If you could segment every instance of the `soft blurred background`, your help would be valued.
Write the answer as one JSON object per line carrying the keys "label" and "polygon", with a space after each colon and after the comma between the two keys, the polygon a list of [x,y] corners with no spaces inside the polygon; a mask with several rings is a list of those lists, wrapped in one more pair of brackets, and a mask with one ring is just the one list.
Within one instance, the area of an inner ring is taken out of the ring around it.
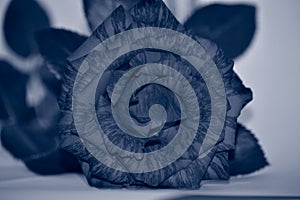
{"label": "soft blurred background", "polygon": [[[107,198],[114,199],[124,198],[139,199],[162,199],[191,194],[196,195],[267,195],[300,196],[300,157],[300,131],[300,108],[299,104],[300,100],[300,66],[299,62],[300,52],[300,11],[300,1],[296,0],[225,0],[221,1],[207,0],[164,0],[182,24],[198,7],[217,2],[229,4],[238,3],[246,3],[255,5],[257,10],[256,17],[257,26],[254,38],[249,48],[235,60],[235,70],[241,78],[246,86],[251,88],[255,98],[243,111],[239,119],[243,124],[255,134],[264,150],[267,158],[271,165],[262,170],[246,176],[232,178],[230,182],[221,182],[217,184],[206,183],[199,191],[176,191],[170,190],[160,191],[131,191],[99,190],[89,187],[81,175],[71,174],[46,177],[36,175],[28,171],[20,161],[13,159],[5,149],[0,148],[0,199],[20,198],[24,195],[28,196],[35,195],[32,199],[70,198],[75,199]],[[53,27],[71,30],[87,36],[89,31],[84,14],[81,0],[37,0],[47,12]],[[30,66],[8,48],[1,30],[0,35],[0,59],[5,58],[17,66],[23,65]],[[0,26],[3,27],[4,14],[10,0],[0,0]],[[37,97],[32,97],[34,102]]]}

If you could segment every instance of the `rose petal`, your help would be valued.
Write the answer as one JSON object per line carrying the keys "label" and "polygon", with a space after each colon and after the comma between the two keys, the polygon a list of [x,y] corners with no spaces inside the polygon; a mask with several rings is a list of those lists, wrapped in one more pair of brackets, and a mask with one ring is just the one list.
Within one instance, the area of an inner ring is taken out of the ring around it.
{"label": "rose petal", "polygon": [[142,0],[113,0],[115,1],[107,0],[100,0],[102,1],[96,0],[83,0],[84,11],[90,28],[93,32],[106,18],[108,18],[113,11],[118,7],[121,5],[122,6],[127,10],[137,3]]}

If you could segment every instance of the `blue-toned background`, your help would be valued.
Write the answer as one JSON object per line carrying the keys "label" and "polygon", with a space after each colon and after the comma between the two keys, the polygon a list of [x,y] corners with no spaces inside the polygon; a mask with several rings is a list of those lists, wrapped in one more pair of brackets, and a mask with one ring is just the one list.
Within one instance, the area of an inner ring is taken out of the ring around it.
{"label": "blue-toned background", "polygon": [[[190,13],[200,5],[216,2],[224,2],[228,3],[245,2],[257,5],[257,28],[255,37],[248,50],[236,60],[235,69],[246,85],[252,89],[255,98],[243,111],[239,120],[254,132],[263,147],[271,166],[253,174],[243,177],[232,178],[229,184],[225,183],[204,185],[199,191],[187,192],[170,190],[166,191],[123,191],[99,190],[91,188],[86,184],[84,178],[79,175],[63,175],[48,177],[37,176],[28,171],[21,162],[12,159],[8,153],[2,148],[0,154],[0,199],[7,199],[11,197],[17,199],[35,194],[36,199],[49,199],[67,197],[71,199],[111,198],[118,199],[122,198],[141,199],[159,199],[187,194],[232,195],[300,195],[300,157],[300,130],[300,105],[300,82],[299,78],[300,72],[299,60],[300,56],[300,11],[300,1],[296,0],[228,0],[224,1],[194,0],[177,0],[171,6],[170,1],[165,1],[180,22],[184,22]],[[88,35],[88,28],[80,0],[38,0],[48,13],[54,27],[64,28]],[[13,63],[21,63],[6,46],[2,31],[0,37],[0,58],[6,57]],[[2,28],[3,15],[10,0],[0,0],[0,25]]]}

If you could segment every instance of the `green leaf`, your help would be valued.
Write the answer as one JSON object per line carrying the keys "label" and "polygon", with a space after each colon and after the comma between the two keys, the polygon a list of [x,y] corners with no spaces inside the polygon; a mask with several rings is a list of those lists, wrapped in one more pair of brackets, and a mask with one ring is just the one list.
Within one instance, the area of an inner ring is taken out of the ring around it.
{"label": "green leaf", "polygon": [[13,51],[23,57],[27,57],[38,52],[37,46],[34,39],[34,33],[39,30],[49,27],[50,23],[47,14],[37,2],[33,0],[12,0],[9,5],[7,9],[5,14],[4,25],[3,29],[5,38],[8,45]]}
{"label": "green leaf", "polygon": [[40,31],[36,33],[36,40],[41,54],[46,61],[48,67],[44,66],[40,69],[40,74],[45,85],[53,92],[58,95],[60,91],[60,81],[64,73],[66,62],[66,58],[78,48],[86,39],[86,37],[70,31],[62,29],[57,29],[51,28]]}
{"label": "green leaf", "polygon": [[26,85],[28,81],[28,75],[22,73],[17,70],[9,63],[3,60],[0,60],[0,93],[4,108],[7,112],[8,116],[13,120],[17,121],[19,123],[25,123],[35,117],[35,113],[33,108],[29,107],[26,101]]}
{"label": "green leaf", "polygon": [[216,4],[212,4],[205,7],[199,9],[185,22],[184,26],[189,29],[193,30],[194,32],[200,36],[211,40],[218,44],[220,48],[224,50],[226,56],[231,58],[235,58],[242,54],[246,50],[250,44],[254,35],[256,27],[255,16],[255,7],[251,5],[238,4],[234,5]]}
{"label": "green leaf", "polygon": [[263,168],[268,165],[269,165],[268,161],[267,161],[263,151],[260,146],[256,137],[248,130],[242,125],[238,124],[237,130],[236,143],[236,149],[229,153],[230,165],[230,176],[248,174]]}

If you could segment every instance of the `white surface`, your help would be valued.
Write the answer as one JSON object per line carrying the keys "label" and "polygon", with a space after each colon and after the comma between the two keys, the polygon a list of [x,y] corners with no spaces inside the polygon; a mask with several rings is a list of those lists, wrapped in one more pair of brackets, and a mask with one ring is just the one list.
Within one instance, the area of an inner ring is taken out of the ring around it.
{"label": "white surface", "polygon": [[[198,191],[186,191],[162,190],[150,191],[144,190],[140,191],[124,190],[99,190],[89,187],[81,176],[75,175],[67,175],[47,177],[37,176],[27,171],[22,164],[13,160],[4,152],[0,152],[0,199],[17,199],[30,197],[30,199],[60,199],[64,198],[77,199],[121,199],[161,199],[168,196],[177,196],[181,194],[191,193],[215,195],[219,194],[236,195],[300,195],[300,157],[300,131],[299,115],[300,111],[300,83],[299,79],[300,71],[299,59],[300,55],[300,11],[300,0],[278,0],[274,1],[268,0],[243,0],[241,1],[254,3],[258,6],[257,17],[257,24],[258,28],[252,45],[242,57],[235,63],[235,68],[245,84],[251,88],[254,94],[254,99],[243,112],[240,120],[256,134],[265,151],[271,166],[257,173],[244,177],[231,179],[230,183],[210,184],[205,185]],[[89,33],[82,11],[81,0],[40,0],[51,15],[55,27],[62,27],[83,33]],[[0,57],[9,57],[11,53],[6,49],[2,34],[0,34]],[[2,28],[3,14],[9,0],[0,0],[0,24]],[[185,19],[187,14],[182,12],[178,18]],[[242,2],[237,0],[228,0],[227,2]],[[206,0],[200,0],[200,2],[214,2]],[[193,7],[183,10],[186,12]]]}
{"label": "white surface", "polygon": [[248,176],[232,178],[229,182],[206,182],[200,190],[191,191],[169,190],[128,190],[124,189],[120,190],[102,189],[98,189],[88,186],[83,176],[76,174],[68,174],[52,176],[39,176],[32,173],[27,170],[22,163],[11,158],[6,151],[1,151],[0,156],[0,199],[6,200],[11,199],[28,199],[32,200],[37,199],[49,200],[56,199],[70,199],[74,200],[81,199],[123,199],[129,199],[133,200],[137,199],[150,200],[163,199],[187,195],[242,195],[251,196],[255,195],[284,196],[299,196],[298,187],[297,185],[290,185],[290,187],[285,187],[286,182],[290,181],[291,177],[284,177],[282,173],[277,174],[269,168]]}

